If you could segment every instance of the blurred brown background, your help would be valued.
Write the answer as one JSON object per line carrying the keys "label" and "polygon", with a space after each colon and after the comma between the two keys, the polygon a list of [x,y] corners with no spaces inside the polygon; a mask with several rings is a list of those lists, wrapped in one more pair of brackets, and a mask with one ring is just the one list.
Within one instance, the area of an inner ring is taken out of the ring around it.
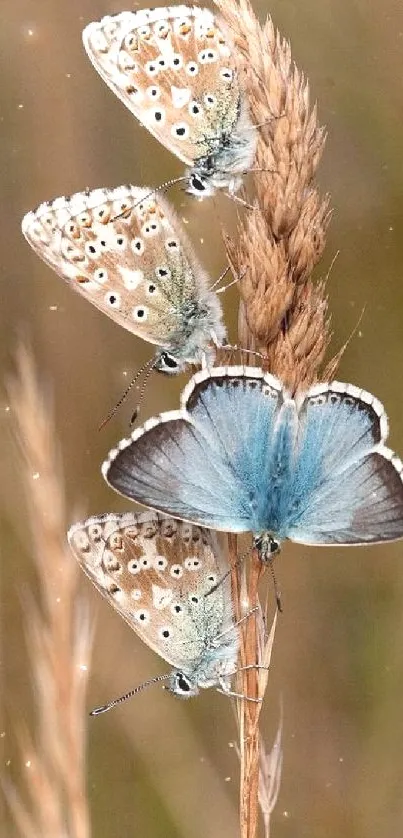
{"label": "blurred brown background", "polygon": [[[127,431],[131,405],[125,407],[101,434],[96,429],[136,368],[151,354],[149,348],[112,323],[67,288],[30,250],[19,233],[21,216],[43,200],[85,188],[129,182],[154,185],[181,173],[181,165],[140,127],[92,69],[81,45],[81,31],[86,22],[125,8],[123,0],[2,0],[0,47],[2,104],[0,109],[1,163],[1,378],[12,371],[14,351],[20,332],[29,336],[46,386],[53,389],[72,522],[78,515],[130,508],[102,482],[98,467],[108,449]],[[284,772],[272,833],[275,837],[396,838],[403,833],[403,543],[363,549],[314,550],[286,544],[277,567],[285,608],[278,627],[264,721],[268,740],[275,734],[281,700],[284,707]],[[352,332],[364,307],[363,319],[342,360],[338,377],[373,391],[386,404],[391,423],[391,446],[403,453],[402,381],[403,359],[403,7],[399,0],[378,3],[362,0],[274,0],[254,3],[262,18],[269,11],[282,34],[291,40],[294,60],[310,79],[311,91],[329,135],[320,175],[322,190],[331,192],[334,214],[321,274],[325,275],[336,252],[340,251],[329,280],[335,352]],[[90,720],[88,780],[94,834],[99,838],[140,834],[153,838],[236,835],[237,759],[229,744],[236,734],[230,702],[211,691],[185,705],[155,689],[106,717]],[[21,592],[35,589],[29,530],[11,435],[12,417],[2,390],[0,409],[2,453],[1,501],[3,681],[2,770],[18,782],[21,771],[16,749],[16,731],[21,723],[33,724],[33,701],[22,626]],[[108,699],[165,668],[106,605],[100,601],[89,707]],[[226,265],[218,224],[233,216],[236,209],[224,198],[199,204],[173,190],[169,196],[189,221],[188,228],[211,275],[216,278]],[[183,380],[157,379],[148,391],[142,415],[176,406]],[[231,337],[235,339],[237,293],[231,288],[224,300]],[[4,810],[4,836],[16,834]],[[94,603],[97,597],[83,576],[82,585]]]}

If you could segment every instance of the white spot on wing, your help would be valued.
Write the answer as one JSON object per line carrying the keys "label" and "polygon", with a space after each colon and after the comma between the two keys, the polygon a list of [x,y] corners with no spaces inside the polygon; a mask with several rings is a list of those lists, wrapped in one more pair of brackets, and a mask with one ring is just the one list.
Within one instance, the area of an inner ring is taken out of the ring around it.
{"label": "white spot on wing", "polygon": [[153,604],[155,608],[160,610],[168,606],[172,602],[173,593],[171,589],[163,588],[155,584],[152,584],[152,598]]}
{"label": "white spot on wing", "polygon": [[183,107],[188,104],[191,94],[190,88],[179,88],[173,85],[172,84],[171,89],[172,103],[174,108],[179,108]]}
{"label": "white spot on wing", "polygon": [[191,571],[199,569],[199,568],[202,564],[202,562],[196,557],[187,557],[183,563],[184,568],[187,570]]}
{"label": "white spot on wing", "polygon": [[135,290],[138,286],[144,279],[144,273],[140,270],[132,270],[127,268],[123,266],[118,266],[118,270],[121,275],[124,285],[127,290]]}
{"label": "white spot on wing", "polygon": [[96,51],[103,52],[107,52],[108,48],[108,43],[102,32],[95,30],[92,35],[91,44],[92,48]]}

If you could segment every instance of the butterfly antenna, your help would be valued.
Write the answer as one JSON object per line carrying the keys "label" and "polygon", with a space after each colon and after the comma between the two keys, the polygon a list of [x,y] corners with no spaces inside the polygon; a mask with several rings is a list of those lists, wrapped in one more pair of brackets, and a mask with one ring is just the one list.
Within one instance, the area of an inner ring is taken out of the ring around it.
{"label": "butterfly antenna", "polygon": [[138,200],[132,207],[128,207],[123,210],[115,216],[110,219],[109,223],[113,222],[122,218],[129,217],[132,210],[133,209],[143,202],[147,200],[160,191],[166,191],[172,186],[183,181],[187,181],[187,176],[181,176],[169,180],[149,191],[150,192]]}
{"label": "butterfly antenna", "polygon": [[145,689],[154,684],[162,681],[167,680],[171,677],[169,673],[165,675],[157,676],[141,684],[137,687],[131,690],[125,694],[104,705],[95,708],[90,712],[89,716],[97,716],[110,710],[114,707],[124,702]]}
{"label": "butterfly antenna", "polygon": [[145,373],[143,382],[141,386],[137,405],[131,417],[130,424],[133,425],[137,419],[140,409],[141,404],[148,384],[149,379],[152,373],[156,368],[155,363],[155,359],[153,359],[153,363],[147,369],[143,370]]}
{"label": "butterfly antenna", "polygon": [[118,410],[127,397],[129,393],[140,377],[146,372],[145,381],[141,388],[139,402],[133,414],[132,421],[133,422],[138,414],[140,403],[144,395],[145,387],[150,375],[154,368],[155,362],[155,358],[150,359],[138,370],[128,386],[118,401],[114,406],[100,425],[98,429],[100,431],[105,427]]}
{"label": "butterfly antenna", "polygon": [[146,195],[141,198],[134,206],[138,206],[141,203],[149,198],[153,197],[153,195],[161,191],[168,191],[172,186],[184,181],[188,181],[187,175],[182,176],[168,180],[156,187]]}

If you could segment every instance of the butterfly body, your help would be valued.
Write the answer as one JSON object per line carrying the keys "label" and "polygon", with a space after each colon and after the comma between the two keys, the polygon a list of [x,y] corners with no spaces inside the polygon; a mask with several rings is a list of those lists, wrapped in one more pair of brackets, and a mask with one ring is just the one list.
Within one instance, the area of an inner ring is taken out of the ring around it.
{"label": "butterfly body", "polygon": [[196,159],[192,168],[187,171],[188,186],[186,191],[197,197],[208,197],[214,195],[218,189],[227,189],[230,195],[235,194],[241,186],[244,174],[252,168],[256,150],[256,141],[255,132],[250,121],[245,101],[239,100],[238,115],[235,127],[220,132],[217,140],[208,142],[208,137],[203,137],[202,143],[207,146],[208,152],[200,158]]}
{"label": "butterfly body", "polygon": [[375,543],[403,538],[403,466],[399,458],[384,445],[389,427],[382,404],[370,394],[352,385],[335,382],[316,386],[295,398],[291,397],[279,380],[257,368],[234,366],[196,373],[183,392],[181,409],[164,414],[151,420],[111,452],[103,467],[103,474],[112,487],[124,495],[144,504],[187,520],[224,531],[252,532],[267,552],[270,545],[287,538],[301,543],[321,545]]}
{"label": "butterfly body", "polygon": [[223,187],[233,194],[241,184],[243,175],[251,168],[256,151],[257,133],[252,123],[234,59],[234,49],[224,25],[208,10],[195,7],[176,6],[116,14],[88,25],[83,32],[84,46],[93,65],[107,84],[146,128],[168,149],[187,165],[187,191],[198,197],[207,197]]}
{"label": "butterfly body", "polygon": [[235,633],[219,647],[214,645],[214,638],[210,639],[203,655],[197,662],[197,666],[193,669],[172,672],[168,684],[168,690],[179,697],[188,698],[197,695],[201,689],[217,687],[224,692],[230,692],[231,679],[236,670],[236,662],[239,645],[238,637]]}
{"label": "butterfly body", "polygon": [[146,644],[174,667],[168,681],[168,689],[180,697],[186,698],[197,694],[201,688],[216,686],[228,692],[231,676],[236,668],[239,638],[234,621],[229,577],[218,584],[228,569],[216,535],[210,531],[152,513],[132,514],[109,514],[95,516],[70,528],[68,538],[72,551],[95,586]]}
{"label": "butterfly body", "polygon": [[[216,295],[209,288],[208,277],[199,263],[176,215],[166,200],[143,187],[123,186],[112,189],[98,189],[45,203],[24,217],[22,225],[23,233],[37,254],[61,276],[77,292],[127,330],[160,347],[153,366],[168,372],[180,372],[190,363],[200,364],[203,359],[214,357],[214,344],[221,344],[225,335],[220,304]],[[163,362],[166,355],[171,363]]]}

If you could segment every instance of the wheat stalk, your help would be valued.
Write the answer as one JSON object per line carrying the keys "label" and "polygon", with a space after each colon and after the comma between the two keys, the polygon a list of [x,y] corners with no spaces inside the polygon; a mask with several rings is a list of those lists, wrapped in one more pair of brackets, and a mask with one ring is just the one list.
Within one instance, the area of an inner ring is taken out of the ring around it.
{"label": "wheat stalk", "polygon": [[[251,176],[253,210],[245,210],[239,219],[235,238],[223,235],[227,253],[234,275],[240,277],[239,343],[242,347],[256,349],[265,355],[265,367],[285,384],[292,394],[308,387],[320,378],[320,369],[331,338],[324,282],[312,282],[311,275],[323,252],[330,215],[328,197],[321,197],[313,181],[325,142],[325,130],[318,125],[316,108],[310,108],[308,82],[292,61],[290,46],[276,30],[270,18],[261,27],[248,0],[214,0],[235,45],[239,71],[249,103],[252,119],[259,131],[256,157]],[[254,838],[257,832],[259,799],[267,836],[270,828],[270,816],[278,793],[281,762],[280,731],[271,756],[266,754],[259,732],[260,705],[243,700],[238,707],[241,767],[240,792],[240,826],[242,838]],[[243,666],[270,660],[275,629],[266,637],[264,623],[258,611],[258,619],[250,620],[244,629],[241,661]],[[248,669],[244,672],[242,691],[246,696],[263,698],[267,684],[267,670]],[[250,608],[258,605],[258,583],[263,568],[254,550],[247,587]],[[229,539],[230,560],[233,564],[237,556],[236,538]],[[233,583],[235,601],[239,592],[238,572],[233,570]],[[331,368],[333,372],[338,359],[334,359]]]}
{"label": "wheat stalk", "polygon": [[259,137],[252,179],[256,211],[246,211],[238,224],[238,236],[234,239],[226,239],[227,251],[236,276],[243,277],[240,286],[242,301],[239,338],[242,346],[248,346],[252,340],[260,351],[267,354],[270,371],[281,378],[292,390],[310,385],[316,378],[330,339],[327,303],[323,283],[314,284],[311,279],[312,271],[322,255],[330,216],[328,197],[321,198],[314,184],[314,178],[325,141],[325,130],[317,125],[316,108],[310,109],[308,83],[292,61],[290,46],[275,29],[270,19],[261,27],[248,0],[215,0],[236,45],[240,71],[250,106],[253,121],[259,128]]}
{"label": "wheat stalk", "polygon": [[22,346],[17,354],[17,371],[8,388],[20,455],[21,472],[28,506],[34,560],[38,576],[42,601],[40,607],[30,599],[25,610],[25,623],[36,708],[36,732],[33,739],[26,731],[20,734],[21,761],[25,768],[26,795],[4,782],[6,794],[19,832],[24,838],[89,838],[90,833],[85,784],[85,701],[93,627],[87,604],[76,591],[79,571],[66,545],[66,521],[62,471],[50,400],[44,397],[30,352]]}

